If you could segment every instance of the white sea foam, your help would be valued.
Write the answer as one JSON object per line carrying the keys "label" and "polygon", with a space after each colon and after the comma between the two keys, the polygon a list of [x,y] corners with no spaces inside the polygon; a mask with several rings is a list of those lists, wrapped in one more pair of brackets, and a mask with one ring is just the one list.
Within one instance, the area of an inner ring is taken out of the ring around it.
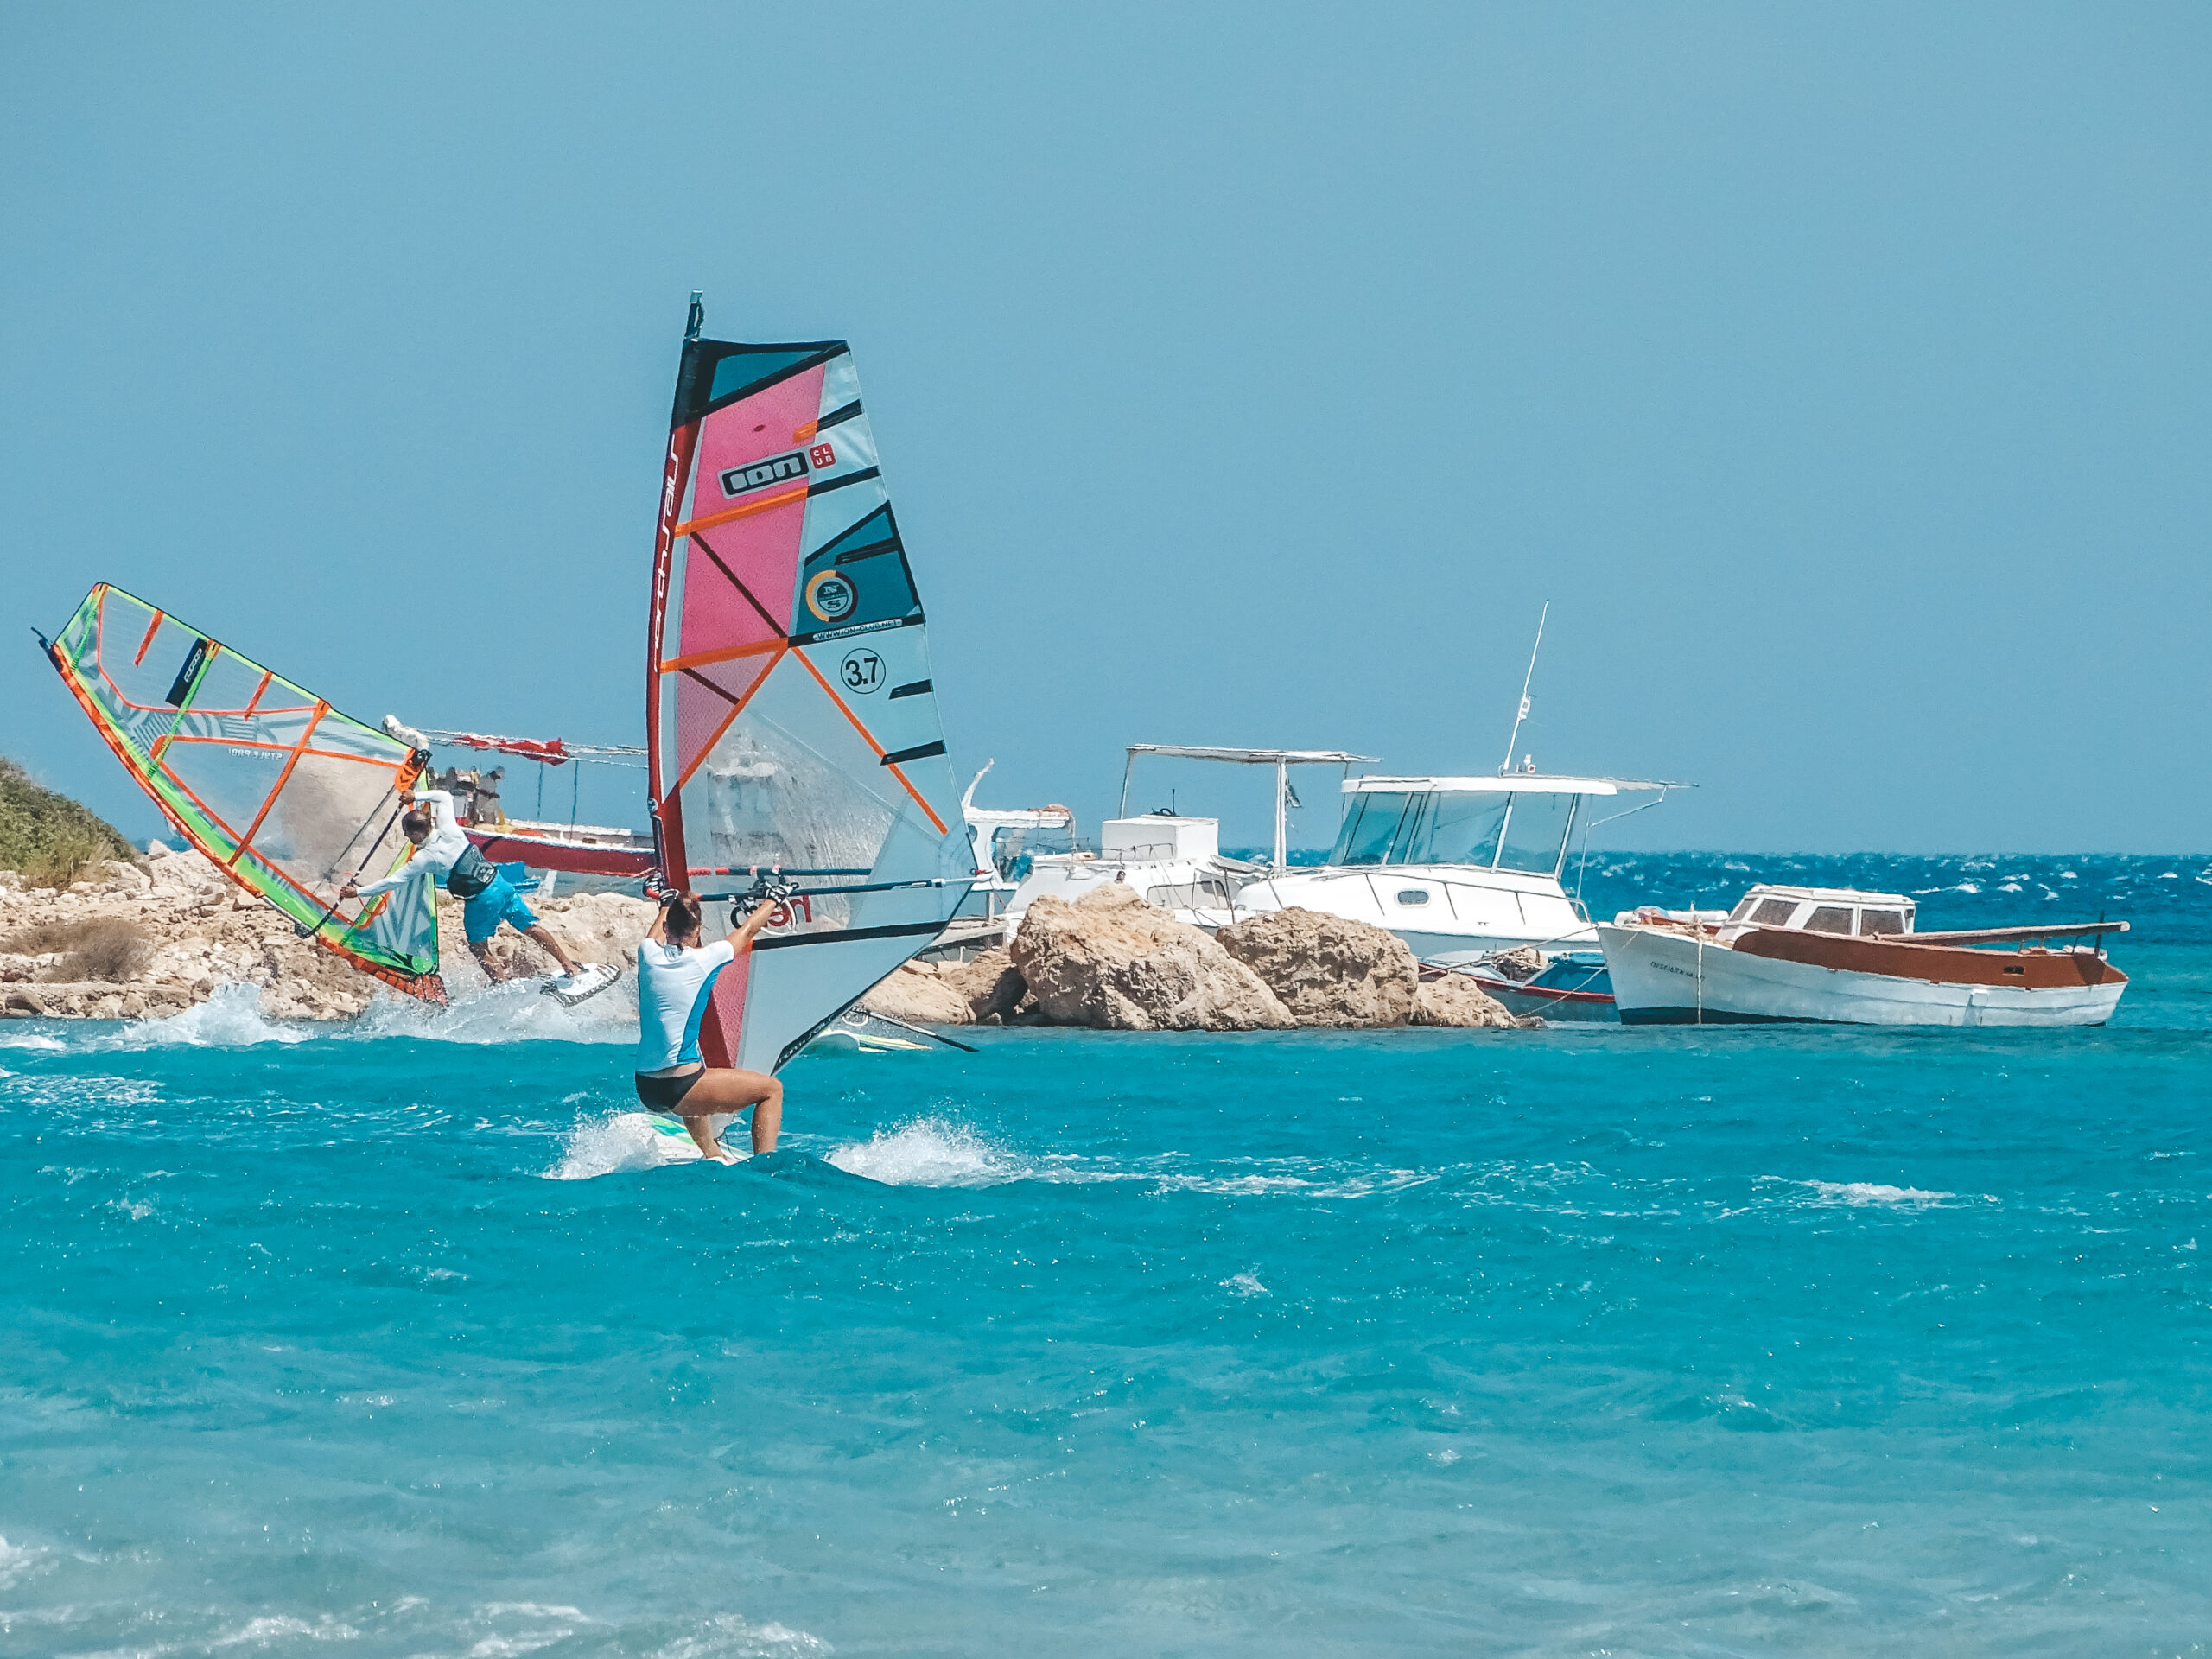
{"label": "white sea foam", "polygon": [[626,977],[622,982],[572,1007],[543,993],[543,980],[518,981],[488,987],[440,1008],[415,999],[380,991],[367,1010],[342,1032],[348,1037],[364,1039],[404,1037],[476,1045],[496,1045],[521,1039],[628,1045],[636,1041],[637,1008],[634,988]]}
{"label": "white sea foam", "polygon": [[1818,1203],[1859,1207],[1878,1205],[1907,1208],[1929,1207],[1958,1197],[1953,1192],[1862,1182],[1836,1183],[1814,1180],[1798,1184],[1812,1189]]}
{"label": "white sea foam", "polygon": [[0,1029],[0,1048],[10,1048],[40,1052],[59,1052],[67,1046],[59,1038],[41,1033],[27,1031],[16,1032]]}
{"label": "white sea foam", "polygon": [[0,1536],[0,1590],[11,1589],[24,1579],[50,1564],[50,1551],[31,1545],[10,1545],[4,1536]]}
{"label": "white sea foam", "polygon": [[570,1131],[559,1161],[543,1173],[546,1179],[563,1180],[587,1179],[612,1173],[653,1169],[665,1165],[699,1160],[702,1156],[686,1135],[671,1135],[658,1128],[653,1116],[639,1110],[582,1122]]}
{"label": "white sea foam", "polygon": [[1240,1272],[1228,1279],[1219,1281],[1219,1287],[1227,1289],[1241,1298],[1248,1299],[1272,1294],[1253,1272]]}
{"label": "white sea foam", "polygon": [[326,1614],[313,1623],[291,1615],[265,1614],[251,1618],[238,1630],[215,1637],[207,1643],[211,1650],[249,1645],[258,1650],[287,1638],[301,1638],[310,1641],[346,1641],[359,1638],[361,1631]]}
{"label": "white sea foam", "polygon": [[817,1637],[772,1621],[754,1626],[735,1615],[718,1615],[706,1621],[698,1630],[675,1637],[651,1650],[650,1659],[797,1659],[798,1656],[829,1656],[835,1649]]}
{"label": "white sea foam", "polygon": [[1032,1173],[1027,1163],[982,1140],[967,1127],[925,1117],[889,1131],[880,1131],[867,1142],[842,1145],[828,1154],[827,1161],[841,1170],[887,1185],[938,1186],[987,1186],[1020,1179]]}
{"label": "white sea foam", "polygon": [[131,1021],[106,1042],[109,1046],[135,1048],[167,1046],[223,1047],[251,1046],[266,1043],[295,1044],[309,1040],[317,1033],[314,1027],[270,1020],[262,1011],[260,988],[248,982],[221,985],[207,1001],[170,1017]]}

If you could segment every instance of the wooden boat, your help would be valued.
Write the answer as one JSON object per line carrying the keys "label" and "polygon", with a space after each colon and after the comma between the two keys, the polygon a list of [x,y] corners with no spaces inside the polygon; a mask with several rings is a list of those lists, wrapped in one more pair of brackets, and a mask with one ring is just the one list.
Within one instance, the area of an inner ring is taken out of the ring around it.
{"label": "wooden boat", "polygon": [[2109,1020],[2128,982],[2094,940],[2127,929],[2125,922],[2039,924],[2022,927],[1915,932],[1913,900],[1904,895],[1762,884],[1752,888],[1724,921],[1685,923],[1650,910],[1625,912],[1599,929],[1620,1020],[1626,1024],[1809,1022],[1941,1026],[2099,1026]]}

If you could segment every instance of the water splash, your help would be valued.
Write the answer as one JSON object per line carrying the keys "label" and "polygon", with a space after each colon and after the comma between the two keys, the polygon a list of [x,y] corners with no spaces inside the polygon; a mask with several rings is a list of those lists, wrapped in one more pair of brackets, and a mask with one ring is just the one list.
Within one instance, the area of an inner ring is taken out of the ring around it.
{"label": "water splash", "polygon": [[673,1164],[700,1161],[702,1156],[686,1134],[669,1134],[651,1114],[632,1110],[578,1123],[568,1135],[561,1157],[543,1175],[556,1181],[588,1179],[609,1174],[653,1169]]}
{"label": "water splash", "polygon": [[524,1039],[610,1044],[634,1044],[638,1030],[635,988],[626,976],[622,982],[572,1007],[543,994],[543,979],[519,980],[492,986],[439,1008],[416,1000],[380,991],[367,1010],[340,1032],[347,1037],[368,1039],[398,1037],[474,1045],[493,1045]]}
{"label": "water splash", "polygon": [[993,1185],[1021,1179],[1032,1173],[1029,1165],[982,1139],[969,1128],[935,1118],[921,1118],[889,1131],[880,1131],[867,1142],[842,1145],[828,1154],[827,1162],[845,1172],[891,1185],[956,1186]]}
{"label": "water splash", "polygon": [[129,1022],[103,1046],[128,1049],[165,1046],[223,1048],[307,1042],[320,1034],[317,1027],[273,1020],[263,1012],[261,988],[250,983],[231,983],[219,986],[208,1000],[175,1015]]}

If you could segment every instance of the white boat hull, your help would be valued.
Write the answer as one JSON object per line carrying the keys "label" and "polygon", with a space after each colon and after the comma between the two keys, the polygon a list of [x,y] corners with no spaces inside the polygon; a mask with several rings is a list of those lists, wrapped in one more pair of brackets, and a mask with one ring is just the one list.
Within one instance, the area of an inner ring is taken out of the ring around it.
{"label": "white boat hull", "polygon": [[1300,907],[1383,927],[1403,940],[1419,960],[1449,966],[1470,966],[1501,950],[1530,944],[1548,950],[1586,948],[1597,943],[1594,931],[1552,877],[1457,866],[1385,866],[1289,870],[1249,881],[1236,893],[1236,904],[1240,912]]}
{"label": "white boat hull", "polygon": [[1743,953],[1673,931],[1640,926],[1601,924],[1596,928],[1605,955],[1619,1018],[1624,1024],[1815,1022],[1897,1026],[2041,1027],[2101,1026],[2112,1018],[2126,982],[2032,988],[1925,981],[1835,969]]}

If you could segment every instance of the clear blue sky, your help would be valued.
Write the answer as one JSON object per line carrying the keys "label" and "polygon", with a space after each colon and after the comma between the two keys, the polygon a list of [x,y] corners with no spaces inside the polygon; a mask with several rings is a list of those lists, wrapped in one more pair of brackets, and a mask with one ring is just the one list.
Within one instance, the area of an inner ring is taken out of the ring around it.
{"label": "clear blue sky", "polygon": [[[998,758],[984,800],[1110,808],[1128,741],[1349,747],[1404,771],[1494,768],[1541,601],[1554,601],[1526,747],[1544,767],[1695,779],[1698,791],[1623,826],[1621,844],[1789,849],[2195,850],[2212,846],[2203,765],[2212,397],[2212,13],[2199,6],[872,7],[10,7],[0,19],[1,750],[133,829],[156,821],[30,645],[101,578],[139,592],[365,715],[612,742],[640,740],[645,586],[665,418],[686,296],[699,286],[723,338],[849,338],[933,624],[936,676],[957,766]],[[1250,775],[1167,773],[1185,810],[1218,801],[1231,839],[1262,838],[1266,790]],[[600,774],[585,810],[641,822],[633,774]],[[1295,839],[1327,840],[1334,791],[1319,785]]]}

